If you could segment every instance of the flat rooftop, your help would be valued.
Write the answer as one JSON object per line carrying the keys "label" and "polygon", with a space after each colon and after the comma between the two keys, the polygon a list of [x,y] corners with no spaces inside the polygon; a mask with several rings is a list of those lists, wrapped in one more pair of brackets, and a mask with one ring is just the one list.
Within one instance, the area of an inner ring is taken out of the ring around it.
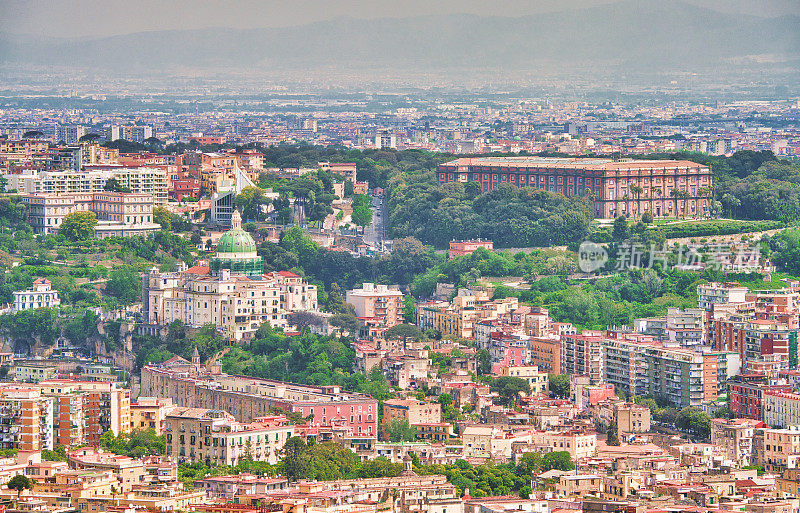
{"label": "flat rooftop", "polygon": [[615,170],[661,168],[706,168],[708,167],[691,161],[681,160],[634,160],[626,159],[617,161],[603,158],[583,158],[579,157],[567,158],[558,158],[527,156],[521,157],[483,157],[461,158],[441,164],[443,166],[478,166],[501,167],[549,168],[578,169]]}

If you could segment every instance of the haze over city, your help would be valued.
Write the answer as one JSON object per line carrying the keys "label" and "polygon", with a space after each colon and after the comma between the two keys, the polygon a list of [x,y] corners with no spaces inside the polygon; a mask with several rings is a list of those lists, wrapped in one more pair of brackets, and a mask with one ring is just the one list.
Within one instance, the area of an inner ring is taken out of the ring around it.
{"label": "haze over city", "polygon": [[417,0],[43,1],[0,0],[0,513],[800,513],[800,3],[796,0]]}

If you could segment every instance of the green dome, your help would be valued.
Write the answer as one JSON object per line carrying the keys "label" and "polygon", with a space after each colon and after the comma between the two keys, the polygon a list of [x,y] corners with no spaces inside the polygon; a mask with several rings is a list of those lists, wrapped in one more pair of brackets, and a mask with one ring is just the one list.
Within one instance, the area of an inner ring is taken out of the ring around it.
{"label": "green dome", "polygon": [[217,256],[224,257],[223,253],[235,253],[239,254],[256,252],[256,243],[250,234],[240,228],[238,229],[233,229],[225,233],[220,239],[217,246]]}
{"label": "green dome", "polygon": [[221,269],[228,269],[232,272],[251,276],[263,274],[263,259],[257,254],[255,242],[251,235],[241,228],[241,218],[238,211],[234,211],[231,220],[232,228],[221,237],[217,245],[217,252],[211,263],[212,274],[217,275]]}

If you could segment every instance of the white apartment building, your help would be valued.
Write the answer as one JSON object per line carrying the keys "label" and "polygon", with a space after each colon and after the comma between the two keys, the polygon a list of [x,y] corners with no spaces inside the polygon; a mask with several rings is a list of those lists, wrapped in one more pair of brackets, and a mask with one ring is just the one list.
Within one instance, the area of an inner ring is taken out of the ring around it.
{"label": "white apartment building", "polygon": [[85,166],[83,171],[68,170],[62,171],[41,171],[34,169],[25,169],[22,173],[4,175],[8,182],[7,188],[16,190],[22,194],[50,193],[54,194],[103,192],[107,181],[111,178],[115,178],[122,187],[127,187],[134,193],[151,195],[155,204],[160,205],[166,203],[168,199],[168,179],[166,170],[152,167],[132,167],[117,165],[95,165]]}
{"label": "white apartment building", "polygon": [[13,305],[12,309],[13,313],[25,310],[39,308],[50,308],[60,306],[60,299],[57,291],[51,288],[51,282],[44,278],[37,278],[33,283],[31,288],[25,290],[13,292]]}
{"label": "white apartment building", "polygon": [[790,426],[800,425],[800,394],[791,392],[769,391],[765,391],[763,395],[762,402],[763,421],[770,426],[780,428]]}

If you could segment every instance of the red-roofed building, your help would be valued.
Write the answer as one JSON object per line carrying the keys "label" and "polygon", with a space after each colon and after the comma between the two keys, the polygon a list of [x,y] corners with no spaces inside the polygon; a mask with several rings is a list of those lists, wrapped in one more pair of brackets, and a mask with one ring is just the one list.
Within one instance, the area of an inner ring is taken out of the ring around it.
{"label": "red-roofed building", "polygon": [[[562,194],[569,197],[593,195],[595,217],[612,218],[621,215],[639,216],[647,210],[656,216],[701,215],[708,212],[711,201],[712,174],[710,168],[690,161],[652,160],[621,161],[591,158],[497,157],[458,158],[439,165],[437,180],[440,185],[451,182],[466,183],[472,181],[480,183],[484,191],[492,190],[504,184],[541,189]],[[671,193],[674,189],[688,193],[687,199],[679,199]],[[642,187],[642,194],[630,194],[630,186]]]}

